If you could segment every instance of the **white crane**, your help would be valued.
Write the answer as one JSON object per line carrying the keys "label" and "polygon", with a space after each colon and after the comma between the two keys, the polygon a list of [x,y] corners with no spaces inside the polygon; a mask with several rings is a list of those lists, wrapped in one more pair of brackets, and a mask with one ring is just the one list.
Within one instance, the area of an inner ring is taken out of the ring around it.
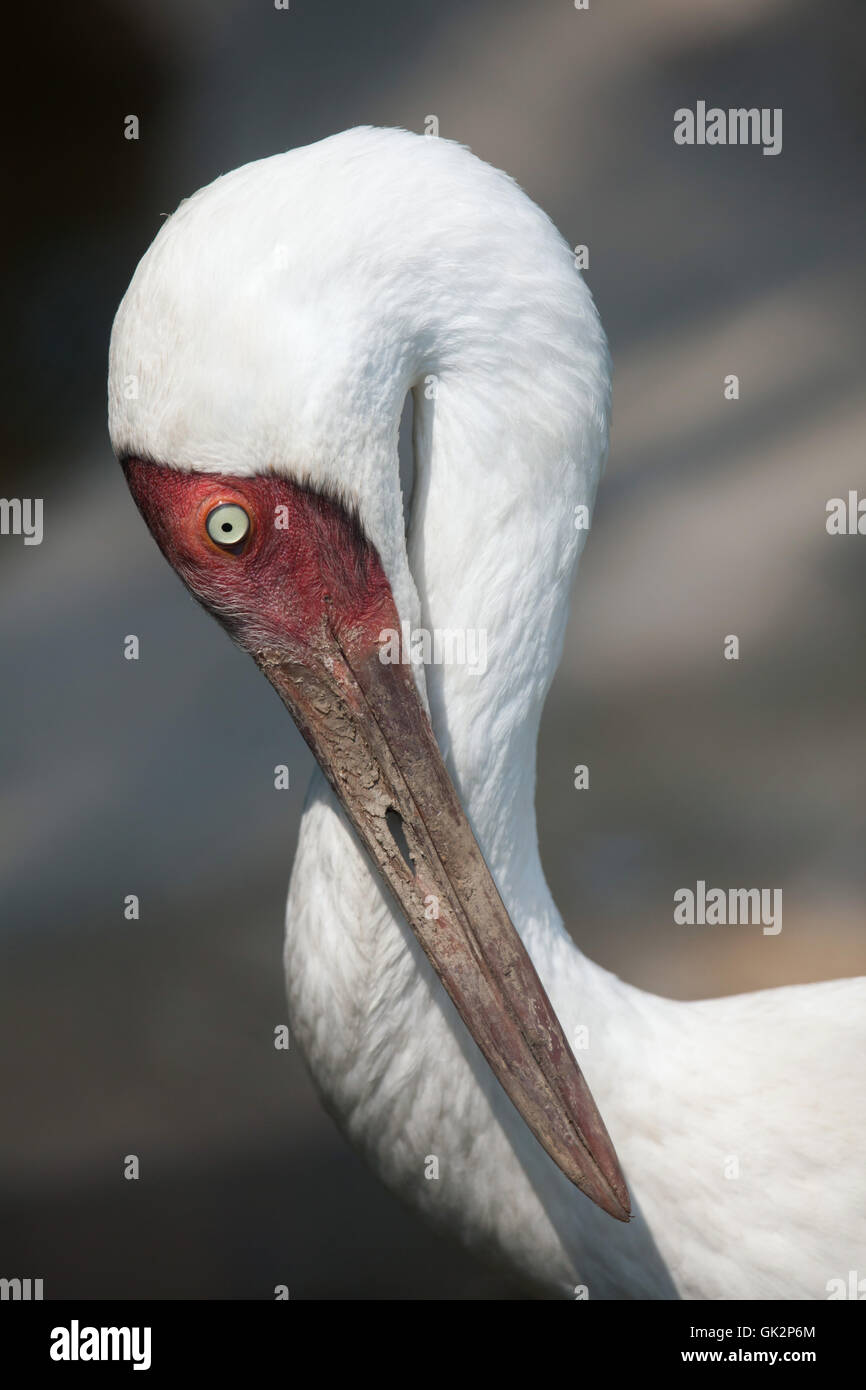
{"label": "white crane", "polygon": [[[561,652],[571,578],[585,532],[575,526],[576,507],[591,508],[606,448],[610,382],[606,342],[589,293],[555,227],[512,181],[451,142],[365,127],[230,172],[180,205],[142,259],[116,317],[111,344],[110,433],[135,498],[163,551],[193,592],[255,658],[292,712],[321,764],[307,799],[289,895],[285,960],[292,1026],[326,1106],[386,1183],[477,1250],[507,1262],[555,1296],[605,1298],[816,1298],[864,1264],[864,980],[839,981],[687,1004],[639,992],[586,959],[565,932],[540,870],[534,812],[536,738],[543,701]],[[430,634],[487,634],[487,665],[385,663],[385,634],[404,623]],[[401,406],[414,390],[416,479],[406,534],[396,452]],[[632,1209],[615,1153],[568,1046],[583,1030],[580,1058],[628,1179]]]}

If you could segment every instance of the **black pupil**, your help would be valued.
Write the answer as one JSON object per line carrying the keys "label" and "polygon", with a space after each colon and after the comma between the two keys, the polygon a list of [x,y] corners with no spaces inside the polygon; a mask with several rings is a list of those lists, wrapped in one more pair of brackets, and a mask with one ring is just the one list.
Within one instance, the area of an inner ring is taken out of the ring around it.
{"label": "black pupil", "polygon": [[225,532],[229,532],[232,528],[231,523],[227,522],[223,522],[221,529]]}

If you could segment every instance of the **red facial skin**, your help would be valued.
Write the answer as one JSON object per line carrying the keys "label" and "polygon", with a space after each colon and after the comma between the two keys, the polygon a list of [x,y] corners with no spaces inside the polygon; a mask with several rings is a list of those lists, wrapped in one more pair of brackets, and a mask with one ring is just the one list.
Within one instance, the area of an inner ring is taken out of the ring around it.
{"label": "red facial skin", "polygon": [[[127,482],[141,513],[166,558],[194,594],[249,653],[279,646],[301,657],[330,629],[344,649],[377,645],[380,631],[400,628],[389,585],[375,549],[365,540],[359,524],[338,504],[277,474],[243,477],[188,472],[130,458],[122,462]],[[222,503],[239,503],[251,518],[251,531],[237,553],[220,547],[209,537],[204,523],[211,510]]]}

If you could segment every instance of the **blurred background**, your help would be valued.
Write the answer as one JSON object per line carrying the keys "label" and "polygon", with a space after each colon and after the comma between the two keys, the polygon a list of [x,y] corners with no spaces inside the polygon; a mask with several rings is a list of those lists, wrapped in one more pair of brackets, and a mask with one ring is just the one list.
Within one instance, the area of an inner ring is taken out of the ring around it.
{"label": "blurred background", "polygon": [[[281,1283],[297,1298],[509,1298],[524,1292],[433,1233],[379,1187],[321,1111],[297,1051],[275,1052],[272,1030],[285,1019],[281,962],[284,899],[311,757],[256,668],[187,597],[148,537],[111,455],[105,424],[106,352],[113,313],[139,258],[179,200],[233,166],[366,122],[423,131],[425,118],[513,176],[591,258],[587,275],[610,339],[615,368],[613,445],[578,583],[565,654],[542,724],[537,807],[544,864],[564,917],[585,951],[636,985],[682,999],[834,977],[866,970],[864,825],[866,537],[826,535],[826,499],[866,490],[863,267],[866,17],[860,0],[593,0],[583,13],[569,0],[295,1],[283,12],[267,0],[90,0],[86,7],[19,8],[6,130],[12,197],[5,221],[7,313],[0,493],[45,499],[44,544],[0,536],[0,915],[0,1275],[44,1278],[46,1297],[270,1298]],[[679,928],[672,923],[673,890],[696,882],[784,889],[784,930]],[[672,112],[697,102],[784,108],[784,149],[676,147]],[[590,791],[572,790],[574,764],[590,765]],[[721,659],[726,634],[740,636],[740,662]],[[291,791],[274,791],[273,767],[290,765]],[[123,1156],[140,1157],[141,1180],[123,1180]],[[740,376],[740,401],[723,399],[725,374]],[[139,635],[141,660],[122,659],[127,633]],[[123,919],[126,894],[140,895],[140,921]],[[224,750],[234,758],[231,795],[223,789]],[[140,140],[124,139],[126,115],[139,115]]]}

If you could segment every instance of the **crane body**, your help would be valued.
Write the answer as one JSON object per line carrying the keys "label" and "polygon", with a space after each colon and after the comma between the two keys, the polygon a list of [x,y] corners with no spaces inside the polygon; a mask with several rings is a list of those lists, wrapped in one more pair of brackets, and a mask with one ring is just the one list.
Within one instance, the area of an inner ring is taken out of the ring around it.
{"label": "crane body", "polygon": [[[537,733],[544,699],[559,660],[575,569],[607,449],[611,369],[601,323],[566,242],[513,181],[448,141],[364,128],[233,171],[180,205],[141,262],[114,322],[110,379],[110,434],[139,508],[183,581],[260,665],[319,758],[304,813],[288,899],[285,964],[292,1027],[326,1107],[387,1185],[484,1256],[502,1260],[553,1297],[665,1299],[821,1298],[864,1259],[866,1101],[853,1061],[864,1052],[866,980],[837,981],[686,1004],[643,993],[586,959],[565,930],[541,872],[534,808]],[[486,661],[384,662],[382,633],[484,632]],[[407,391],[415,394],[415,483],[407,528],[397,460],[398,425]]]}

